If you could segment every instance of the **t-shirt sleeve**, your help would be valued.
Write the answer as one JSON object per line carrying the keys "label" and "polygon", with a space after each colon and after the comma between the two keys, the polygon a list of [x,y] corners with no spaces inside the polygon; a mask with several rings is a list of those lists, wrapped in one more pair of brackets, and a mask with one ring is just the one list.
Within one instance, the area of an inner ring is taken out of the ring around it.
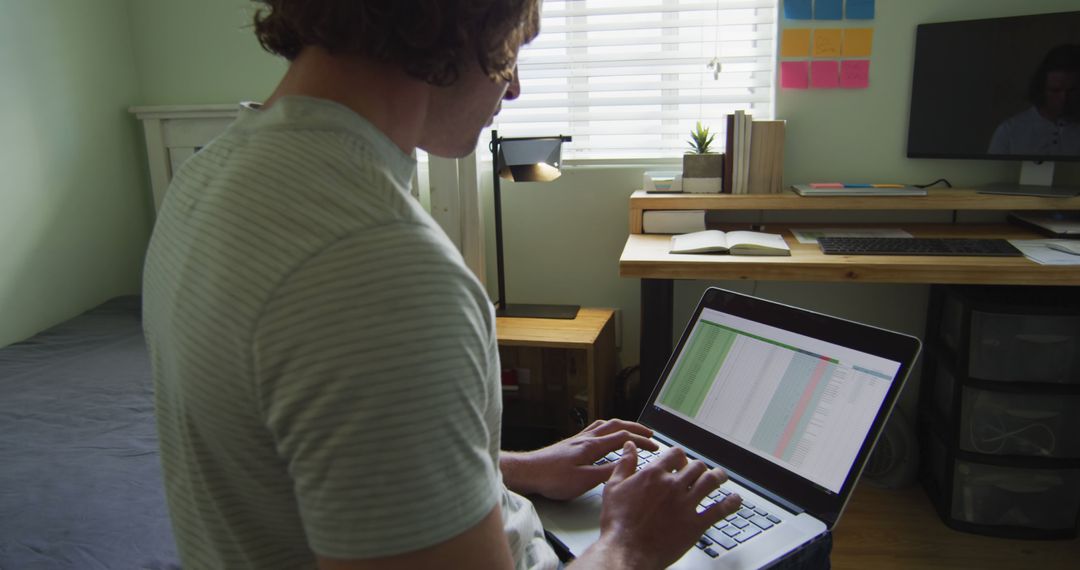
{"label": "t-shirt sleeve", "polygon": [[255,335],[256,396],[283,463],[293,481],[297,505],[311,549],[320,556],[345,559],[381,557],[420,549],[449,539],[478,523],[494,506],[502,488],[495,454],[501,402],[498,397],[492,309],[484,291],[448,243],[423,226],[400,224],[370,230],[337,243],[298,266],[278,288],[260,318]]}
{"label": "t-shirt sleeve", "polygon": [[1010,121],[1007,120],[998,125],[993,134],[988,149],[988,153],[998,155],[1002,155],[1011,154],[1010,143]]}

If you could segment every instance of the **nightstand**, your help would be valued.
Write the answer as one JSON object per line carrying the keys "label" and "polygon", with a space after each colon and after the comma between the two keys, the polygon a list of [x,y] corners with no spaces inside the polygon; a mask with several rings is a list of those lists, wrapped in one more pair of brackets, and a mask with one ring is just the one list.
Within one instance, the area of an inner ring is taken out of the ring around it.
{"label": "nightstand", "polygon": [[571,435],[595,420],[610,417],[612,413],[614,392],[613,381],[616,371],[614,311],[610,309],[582,308],[575,319],[558,319],[497,317],[496,329],[503,372],[503,393],[504,399],[503,430],[504,440],[518,447],[537,447]]}

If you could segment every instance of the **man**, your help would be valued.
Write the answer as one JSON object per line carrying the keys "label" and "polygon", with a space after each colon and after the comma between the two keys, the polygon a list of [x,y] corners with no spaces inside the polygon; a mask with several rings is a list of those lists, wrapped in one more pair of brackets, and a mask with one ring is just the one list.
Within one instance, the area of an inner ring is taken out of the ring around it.
{"label": "man", "polygon": [[[698,502],[727,477],[676,450],[635,474],[635,447],[655,449],[646,428],[628,421],[597,422],[573,438],[530,454],[499,451],[501,396],[493,311],[488,296],[441,230],[408,194],[415,147],[445,157],[468,155],[501,101],[519,95],[515,61],[519,47],[537,34],[539,0],[268,1],[254,22],[261,45],[292,63],[264,105],[246,105],[232,127],[178,170],[161,210],[146,260],[144,318],[153,363],[165,480],[174,530],[185,568],[545,568],[559,565],[530,503],[517,493],[569,499],[607,479],[602,538],[573,566],[658,568],[674,562],[713,523],[737,509],[737,496],[697,514]],[[612,465],[596,466],[593,461],[621,447],[631,456]]]}
{"label": "man", "polygon": [[1048,157],[1052,156],[1075,157],[1080,156],[1080,44],[1064,44],[1052,48],[1046,55],[1033,75],[1028,88],[1028,99],[1031,104],[1027,109],[1003,121],[994,131],[988,152],[993,155],[1022,155]]}

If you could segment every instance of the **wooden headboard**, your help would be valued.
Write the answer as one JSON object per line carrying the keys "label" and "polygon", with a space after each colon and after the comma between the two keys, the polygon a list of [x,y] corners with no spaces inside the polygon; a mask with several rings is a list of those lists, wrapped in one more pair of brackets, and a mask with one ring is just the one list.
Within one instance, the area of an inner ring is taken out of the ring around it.
{"label": "wooden headboard", "polygon": [[223,131],[238,115],[238,105],[185,105],[177,106],[134,107],[129,109],[143,124],[155,210],[160,206],[173,172],[189,157]]}
{"label": "wooden headboard", "polygon": [[[189,105],[132,107],[128,110],[143,123],[155,211],[160,207],[173,173],[186,160],[224,130],[238,116],[239,104],[222,104],[218,105]],[[484,237],[479,199],[478,168],[475,153],[462,159],[445,159],[432,156],[428,161],[429,171],[427,191],[430,213],[462,253],[467,264],[481,280],[485,281],[484,260]],[[420,201],[420,180],[414,176],[411,194]]]}

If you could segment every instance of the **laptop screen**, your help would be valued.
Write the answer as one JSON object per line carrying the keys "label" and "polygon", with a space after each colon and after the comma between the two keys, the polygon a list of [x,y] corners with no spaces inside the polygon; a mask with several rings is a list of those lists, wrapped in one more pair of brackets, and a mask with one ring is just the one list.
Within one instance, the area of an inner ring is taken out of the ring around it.
{"label": "laptop screen", "polygon": [[700,458],[725,468],[735,480],[790,506],[810,512],[831,526],[837,520],[886,421],[921,347],[917,338],[883,329],[717,288],[706,290],[638,421]]}
{"label": "laptop screen", "polygon": [[654,405],[834,492],[838,493],[901,365],[895,361],[711,309],[705,308],[693,326],[688,339]]}

